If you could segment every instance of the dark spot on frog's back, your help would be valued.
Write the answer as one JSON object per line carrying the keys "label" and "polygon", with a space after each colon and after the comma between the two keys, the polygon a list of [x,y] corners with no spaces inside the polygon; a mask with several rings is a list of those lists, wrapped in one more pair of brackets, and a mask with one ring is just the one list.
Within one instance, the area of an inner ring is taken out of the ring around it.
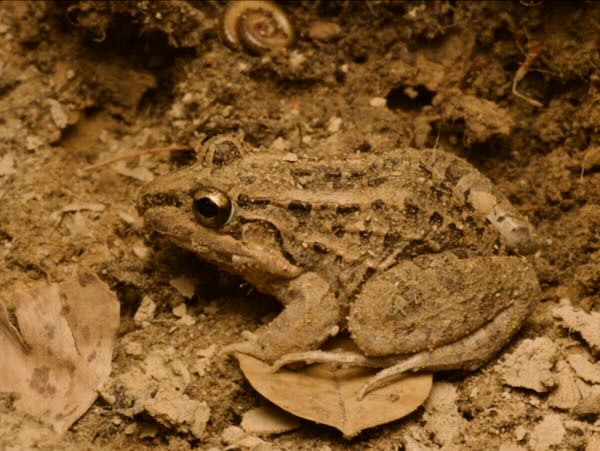
{"label": "dark spot on frog's back", "polygon": [[307,169],[299,168],[295,168],[290,171],[291,176],[297,179],[297,178],[301,178],[308,177],[312,176],[312,171],[311,171]]}
{"label": "dark spot on frog's back", "polygon": [[309,203],[298,201],[291,201],[288,205],[288,210],[293,214],[297,216],[305,216],[309,214],[312,209],[312,205]]}
{"label": "dark spot on frog's back", "polygon": [[392,231],[388,231],[385,235],[383,244],[385,248],[390,248],[395,246],[401,239],[400,235],[398,232]]}
{"label": "dark spot on frog's back", "polygon": [[236,145],[233,141],[225,140],[215,144],[213,150],[213,159],[212,159],[214,167],[221,167],[229,164],[233,161],[237,159],[241,158],[241,153]]}
{"label": "dark spot on frog's back", "polygon": [[411,217],[413,217],[417,215],[419,211],[419,207],[407,201],[404,202],[405,208],[405,212],[406,216]]}
{"label": "dark spot on frog's back", "polygon": [[351,204],[347,205],[342,205],[338,206],[336,210],[337,214],[344,215],[353,214],[351,213],[359,212],[361,209],[359,205],[357,204]]}
{"label": "dark spot on frog's back", "polygon": [[367,185],[369,187],[374,188],[382,185],[387,182],[388,178],[386,177],[379,177],[372,179],[368,180]]}
{"label": "dark spot on frog's back", "polygon": [[335,223],[332,226],[332,231],[336,237],[341,238],[344,236],[345,232],[343,225]]}
{"label": "dark spot on frog's back", "polygon": [[333,169],[329,168],[331,169],[327,169],[324,175],[324,180],[327,182],[331,182],[336,183],[340,181],[342,176],[341,171],[338,169]]}
{"label": "dark spot on frog's back", "polygon": [[251,198],[247,195],[243,194],[239,194],[237,198],[237,202],[239,206],[243,208],[256,209],[264,209],[269,205],[270,201],[265,198]]}
{"label": "dark spot on frog's back", "polygon": [[316,243],[313,243],[313,249],[317,252],[322,254],[326,254],[328,251],[327,247],[321,243],[318,242],[314,242]]}
{"label": "dark spot on frog's back", "polygon": [[376,200],[372,202],[371,207],[372,210],[376,211],[380,211],[384,209],[385,207],[385,202],[381,199],[376,199]]}
{"label": "dark spot on frog's back", "polygon": [[441,226],[443,223],[443,216],[437,212],[433,212],[430,216],[429,221],[430,224],[436,226]]}

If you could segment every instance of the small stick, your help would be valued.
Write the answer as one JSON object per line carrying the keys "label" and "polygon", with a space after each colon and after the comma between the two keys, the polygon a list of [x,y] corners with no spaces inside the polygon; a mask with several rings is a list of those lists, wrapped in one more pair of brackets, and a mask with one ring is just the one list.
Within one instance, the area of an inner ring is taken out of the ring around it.
{"label": "small stick", "polygon": [[192,151],[193,149],[192,147],[184,145],[172,145],[168,146],[146,149],[141,149],[132,153],[113,158],[108,160],[85,167],[83,170],[87,171],[95,169],[112,164],[119,161],[128,160],[141,156],[165,152],[171,152]]}
{"label": "small stick", "polygon": [[517,91],[517,86],[519,82],[523,79],[528,72],[531,65],[541,52],[541,48],[540,47],[534,49],[527,54],[525,59],[516,72],[512,84],[512,93],[517,97],[525,101],[534,106],[538,107],[542,107],[544,105],[542,103],[536,100],[526,96],[522,94]]}

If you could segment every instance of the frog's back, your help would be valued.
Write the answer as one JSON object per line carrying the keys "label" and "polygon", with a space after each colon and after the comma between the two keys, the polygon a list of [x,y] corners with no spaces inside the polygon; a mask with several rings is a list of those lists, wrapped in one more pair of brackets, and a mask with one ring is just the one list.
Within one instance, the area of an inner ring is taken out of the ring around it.
{"label": "frog's back", "polygon": [[235,194],[238,204],[250,216],[270,221],[281,234],[285,249],[295,261],[313,264],[326,255],[336,255],[336,261],[355,262],[368,259],[376,263],[390,258],[399,259],[425,253],[438,252],[449,249],[460,249],[478,256],[498,252],[499,235],[491,225],[458,195],[448,174],[440,174],[430,160],[436,154],[407,148],[383,154],[361,154],[346,160],[302,160],[290,162],[274,156],[256,156],[247,161],[243,170],[261,177],[254,177]]}

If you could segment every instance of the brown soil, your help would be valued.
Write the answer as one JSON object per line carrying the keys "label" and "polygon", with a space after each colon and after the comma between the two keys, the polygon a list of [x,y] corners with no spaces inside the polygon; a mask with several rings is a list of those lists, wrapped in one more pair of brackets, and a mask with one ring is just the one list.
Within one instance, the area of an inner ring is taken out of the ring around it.
{"label": "brown soil", "polygon": [[[86,171],[87,166],[140,149],[172,145],[194,145],[217,133],[242,131],[248,143],[302,154],[310,145],[337,153],[366,152],[398,147],[439,147],[466,158],[491,178],[538,230],[540,251],[531,258],[543,289],[543,299],[523,329],[505,351],[510,352],[525,338],[549,337],[564,351],[577,344],[558,324],[550,312],[564,297],[587,311],[600,311],[600,58],[598,50],[600,3],[588,1],[435,2],[329,1],[282,3],[299,33],[293,48],[257,56],[225,47],[216,32],[224,3],[188,0],[179,2],[68,2],[10,1],[0,2],[0,256],[0,290],[5,293],[36,280],[61,281],[73,276],[80,267],[93,270],[120,296],[121,326],[113,361],[113,374],[120,374],[144,359],[130,344],[139,343],[144,352],[163,349],[192,367],[200,350],[237,341],[242,330],[253,330],[277,311],[278,304],[144,230],[135,210],[136,195],[145,180],[192,161],[189,153],[165,153]],[[504,386],[492,362],[478,372],[436,374],[436,382],[451,382],[457,391],[456,408],[468,426],[444,448],[444,438],[415,433],[425,424],[423,407],[406,418],[365,432],[348,442],[335,429],[306,422],[295,431],[265,439],[279,449],[473,449],[536,449],[529,439],[538,425],[556,413],[567,431],[557,449],[583,449],[593,441],[600,409],[580,415],[548,406],[547,395]],[[264,402],[245,380],[234,360],[215,356],[201,378],[195,373],[185,392],[191,398],[206,401],[212,413],[202,440],[162,427],[145,414],[122,416],[118,404],[101,397],[56,447],[119,449],[223,449],[222,431],[239,423],[243,413]],[[141,329],[132,318],[145,295],[158,304],[154,322]],[[334,21],[341,26],[340,35],[322,43],[308,32],[318,21]],[[169,282],[183,275],[196,283],[195,296],[187,301]],[[196,323],[193,327],[180,326],[171,309],[185,301]],[[60,211],[69,204],[80,205],[77,213]],[[104,210],[85,208],[85,203],[104,204]],[[518,91],[525,99],[510,90],[518,74]],[[8,404],[0,416],[12,414]]]}

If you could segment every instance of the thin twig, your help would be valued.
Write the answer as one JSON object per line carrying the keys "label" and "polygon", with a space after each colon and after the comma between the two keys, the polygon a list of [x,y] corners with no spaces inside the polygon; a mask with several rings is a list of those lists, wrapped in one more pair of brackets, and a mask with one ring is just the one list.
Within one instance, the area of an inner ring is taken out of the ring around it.
{"label": "thin twig", "polygon": [[119,161],[128,160],[141,156],[165,152],[173,152],[192,151],[193,149],[192,147],[184,145],[172,145],[168,146],[146,149],[141,149],[131,153],[117,157],[98,163],[86,167],[82,170],[87,171],[95,169],[112,164]]}
{"label": "thin twig", "polygon": [[535,48],[528,52],[525,59],[516,72],[512,84],[512,93],[517,97],[536,107],[541,107],[544,105],[542,103],[525,95],[518,92],[517,87],[518,83],[522,80],[529,71],[530,66],[537,58],[541,52],[541,48],[535,45]]}

